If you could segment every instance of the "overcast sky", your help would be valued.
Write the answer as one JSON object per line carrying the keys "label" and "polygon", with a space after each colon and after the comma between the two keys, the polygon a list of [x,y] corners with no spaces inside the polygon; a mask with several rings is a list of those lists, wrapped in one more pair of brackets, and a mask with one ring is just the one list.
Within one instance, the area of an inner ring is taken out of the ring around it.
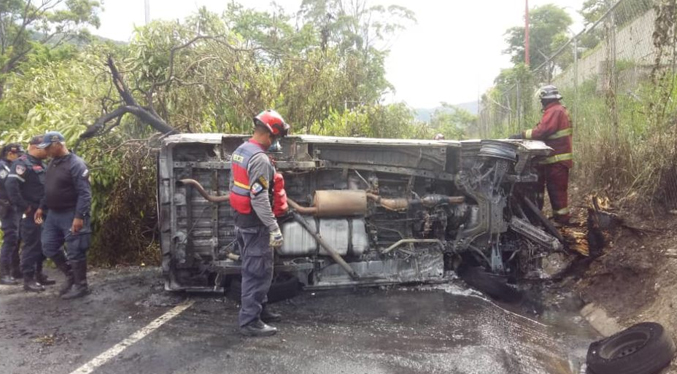
{"label": "overcast sky", "polygon": [[[491,87],[493,80],[502,68],[510,67],[509,57],[501,53],[506,47],[503,34],[507,28],[523,24],[525,0],[370,0],[374,2],[402,5],[414,11],[419,23],[411,26],[393,42],[390,55],[386,63],[388,79],[397,89],[395,97],[389,100],[404,101],[414,108],[433,108],[443,101],[454,104],[478,100],[478,94]],[[116,40],[128,41],[135,25],[144,25],[144,0],[105,0],[101,16],[102,26],[93,33]],[[182,19],[203,5],[215,12],[222,12],[231,0],[151,0],[151,19]],[[573,16],[576,23],[572,28],[576,33],[582,29],[580,18],[575,11],[579,10],[584,0],[529,0],[530,7],[550,3],[554,3],[563,7]],[[240,0],[246,6],[261,9],[269,8],[270,0]],[[276,2],[294,13],[300,6],[302,0],[277,0]]]}

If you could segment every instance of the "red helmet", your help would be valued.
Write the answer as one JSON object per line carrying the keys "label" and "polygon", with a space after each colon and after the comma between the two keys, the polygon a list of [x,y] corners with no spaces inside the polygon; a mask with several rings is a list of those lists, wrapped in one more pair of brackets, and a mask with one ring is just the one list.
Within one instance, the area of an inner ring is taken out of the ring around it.
{"label": "red helmet", "polygon": [[287,135],[290,128],[291,127],[287,124],[279,113],[273,110],[265,110],[256,116],[253,120],[255,125],[264,126],[271,132],[273,136],[279,137],[283,137]]}

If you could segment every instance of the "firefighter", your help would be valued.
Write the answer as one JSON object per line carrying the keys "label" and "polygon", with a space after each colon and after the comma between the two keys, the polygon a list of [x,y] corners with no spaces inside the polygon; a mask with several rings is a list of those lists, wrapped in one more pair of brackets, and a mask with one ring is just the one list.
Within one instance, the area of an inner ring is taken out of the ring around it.
{"label": "firefighter", "polygon": [[21,156],[24,151],[21,145],[17,143],[10,143],[3,147],[0,156],[0,216],[1,228],[3,232],[3,242],[0,251],[0,284],[5,285],[14,285],[18,284],[15,278],[21,278],[19,255],[19,224],[21,219],[21,215],[11,204],[5,187],[5,183],[10,172],[12,162]]}
{"label": "firefighter", "polygon": [[553,149],[553,153],[538,166],[539,177],[538,190],[539,208],[543,206],[544,193],[546,186],[553,211],[553,217],[556,223],[567,225],[571,217],[568,202],[568,186],[570,169],[573,165],[572,142],[573,129],[569,115],[566,109],[560,102],[562,98],[555,86],[548,85],[541,88],[538,93],[543,109],[543,115],[539,124],[534,128],[510,137],[512,139],[529,139],[540,140]]}
{"label": "firefighter", "polygon": [[45,258],[42,252],[41,237],[41,229],[35,222],[33,216],[39,205],[44,193],[45,166],[42,161],[48,156],[43,148],[39,150],[38,146],[43,140],[42,134],[32,138],[29,142],[28,152],[12,163],[11,170],[5,185],[9,198],[16,211],[23,215],[20,226],[20,234],[24,244],[21,253],[21,270],[24,282],[24,290],[30,292],[39,292],[44,290],[44,285],[52,285],[56,283],[42,273],[42,264]]}
{"label": "firefighter", "polygon": [[266,308],[267,297],[273,274],[273,249],[282,246],[283,236],[274,215],[271,204],[274,188],[275,169],[265,152],[281,138],[287,135],[290,127],[278,113],[272,110],[267,110],[254,117],[254,136],[235,150],[232,156],[232,170],[230,182],[230,203],[234,211],[234,220],[236,228],[236,240],[241,252],[242,263],[241,306],[239,317],[240,332],[247,336],[272,336],[278,331],[266,323],[279,321],[281,317]]}
{"label": "firefighter", "polygon": [[439,133],[434,136],[433,140],[445,140],[445,138],[444,134],[440,133]]}

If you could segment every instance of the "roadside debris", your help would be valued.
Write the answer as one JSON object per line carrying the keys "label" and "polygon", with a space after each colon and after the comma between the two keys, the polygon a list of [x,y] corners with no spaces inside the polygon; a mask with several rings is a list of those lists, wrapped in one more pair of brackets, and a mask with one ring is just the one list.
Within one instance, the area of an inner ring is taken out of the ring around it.
{"label": "roadside debris", "polygon": [[594,374],[656,374],[669,365],[675,355],[675,344],[669,335],[659,323],[646,322],[637,324],[602,340],[592,343],[589,348],[586,361],[589,371]]}

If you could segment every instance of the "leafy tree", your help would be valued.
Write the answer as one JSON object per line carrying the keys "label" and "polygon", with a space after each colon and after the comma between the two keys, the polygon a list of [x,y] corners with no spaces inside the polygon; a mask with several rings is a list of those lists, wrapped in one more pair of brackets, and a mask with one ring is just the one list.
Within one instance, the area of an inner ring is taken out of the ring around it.
{"label": "leafy tree", "polygon": [[[154,205],[155,176],[152,152],[158,146],[157,135],[166,131],[242,133],[251,131],[251,117],[262,109],[272,107],[280,111],[292,125],[295,133],[314,133],[331,135],[412,138],[432,138],[429,126],[415,122],[412,110],[403,104],[381,105],[383,94],[392,88],[385,78],[384,59],[388,50],[371,42],[371,47],[348,42],[352,38],[347,31],[335,34],[323,45],[322,26],[304,15],[290,15],[277,8],[262,12],[231,4],[223,14],[215,14],[204,9],[180,22],[157,21],[136,29],[131,42],[121,46],[95,43],[79,47],[64,42],[60,48],[34,41],[20,67],[21,73],[6,75],[6,99],[0,101],[0,138],[6,141],[23,141],[48,129],[60,129],[71,146],[79,139],[100,135],[80,144],[77,151],[90,165],[94,195],[93,226],[95,230],[92,255],[102,264],[139,262],[139,257],[151,253],[156,220]],[[354,32],[372,30],[371,41],[379,40],[373,19],[362,18]],[[106,244],[114,241],[117,248],[111,248]]]}
{"label": "leafy tree", "polygon": [[326,117],[312,125],[310,133],[324,135],[354,137],[401,138],[432,138],[430,132],[423,123],[415,123],[415,112],[403,103],[398,103],[387,105],[365,105],[345,111],[331,109]]}
{"label": "leafy tree", "polygon": [[0,4],[0,99],[3,98],[7,76],[17,71],[28,58],[30,53],[38,49],[56,49],[66,42],[79,38],[89,38],[88,26],[99,27],[99,20],[97,14],[100,8],[100,2],[95,0],[43,0],[36,2],[29,0],[3,0]]}
{"label": "leafy tree", "polygon": [[392,38],[405,29],[407,24],[416,22],[415,14],[410,10],[404,7],[396,5],[385,6],[381,5],[371,5],[368,0],[303,0],[299,14],[305,22],[313,25],[319,33],[322,40],[321,44],[324,49],[330,46],[338,46],[342,52],[352,51],[368,51],[372,49],[382,51],[386,50]]}
{"label": "leafy tree", "polygon": [[431,118],[430,127],[437,133],[442,133],[446,139],[464,139],[471,133],[478,133],[477,125],[478,117],[465,110],[446,103],[442,103],[441,108],[436,109]]}
{"label": "leafy tree", "polygon": [[[562,35],[566,35],[567,29],[572,23],[572,19],[564,9],[553,4],[545,4],[545,5],[534,7],[529,14],[530,38],[530,63],[533,68],[540,66],[562,45],[557,42],[562,39]],[[509,28],[505,33],[508,46],[504,53],[511,55],[511,60],[514,64],[525,63],[524,48],[525,28],[522,26]],[[550,67],[544,74],[543,79],[549,80],[554,67]]]}
{"label": "leafy tree", "polygon": [[320,46],[323,51],[335,48],[340,57],[346,60],[345,68],[350,70],[349,75],[353,78],[349,81],[353,94],[346,98],[346,107],[352,107],[376,102],[386,92],[394,89],[385,78],[384,62],[388,52],[389,42],[410,24],[417,22],[414,13],[407,8],[395,5],[386,6],[380,5],[371,5],[368,0],[303,0],[299,14],[301,20],[315,30],[320,39]]}

